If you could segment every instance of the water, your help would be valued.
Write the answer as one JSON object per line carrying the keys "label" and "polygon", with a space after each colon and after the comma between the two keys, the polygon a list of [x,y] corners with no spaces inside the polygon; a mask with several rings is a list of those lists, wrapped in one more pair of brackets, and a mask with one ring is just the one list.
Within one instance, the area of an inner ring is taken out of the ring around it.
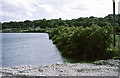
{"label": "water", "polygon": [[52,40],[49,40],[48,34],[46,33],[3,33],[2,36],[2,66],[5,67],[15,66],[22,65],[45,65],[56,64],[54,63],[58,62],[62,63],[62,59],[57,48],[56,47],[52,42]]}

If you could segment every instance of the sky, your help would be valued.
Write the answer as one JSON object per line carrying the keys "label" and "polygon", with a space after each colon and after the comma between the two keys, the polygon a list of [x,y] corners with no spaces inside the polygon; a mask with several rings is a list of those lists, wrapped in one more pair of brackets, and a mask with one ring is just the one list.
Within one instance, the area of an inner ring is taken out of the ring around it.
{"label": "sky", "polygon": [[[31,20],[36,20],[45,18],[48,19],[56,19],[60,18],[65,19],[70,19],[82,17],[87,17],[92,16],[99,17],[103,17],[113,13],[113,5],[112,0],[0,0],[0,22],[18,21]],[[120,0],[116,0],[116,14],[118,14],[118,3]]]}
{"label": "sky", "polygon": [[119,0],[118,7],[118,14],[120,14],[120,2]]}

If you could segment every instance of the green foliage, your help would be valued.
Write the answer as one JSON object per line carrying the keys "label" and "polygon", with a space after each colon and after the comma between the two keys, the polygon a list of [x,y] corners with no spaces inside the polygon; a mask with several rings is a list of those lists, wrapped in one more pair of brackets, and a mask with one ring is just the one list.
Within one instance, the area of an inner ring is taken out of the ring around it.
{"label": "green foliage", "polygon": [[112,39],[111,35],[112,31],[112,27],[108,22],[107,25],[103,27],[97,26],[99,25],[94,24],[89,27],[84,28],[83,26],[77,27],[74,26],[70,27],[65,27],[61,26],[57,28],[52,29],[51,33],[49,33],[50,38],[52,38],[54,44],[56,44],[56,45],[61,52],[62,56],[64,56],[66,58],[72,59],[89,60],[95,60],[111,58],[116,55],[114,52],[108,51],[108,48],[109,50],[111,43],[112,45]]}
{"label": "green foliage", "polygon": [[[81,17],[76,19],[68,20],[62,20],[61,18],[57,19],[54,19],[48,20],[44,18],[44,19],[29,21],[31,20],[26,20],[22,22],[18,22],[14,21],[16,22],[10,21],[12,22],[6,22],[2,23],[2,27],[3,29],[16,28],[21,28],[25,29],[30,27],[34,29],[36,27],[45,28],[47,27],[52,28],[56,28],[60,26],[70,27],[75,26],[75,27],[79,26],[77,27],[81,26],[85,27],[89,27],[93,24],[96,24],[100,26],[101,27],[106,26],[108,21],[110,23],[111,23],[112,26],[113,24],[113,16],[114,15],[110,14],[109,15],[103,18],[93,17],[95,16],[85,17],[86,18]],[[120,30],[120,14],[119,14],[117,15],[116,16],[116,29],[118,33]]]}

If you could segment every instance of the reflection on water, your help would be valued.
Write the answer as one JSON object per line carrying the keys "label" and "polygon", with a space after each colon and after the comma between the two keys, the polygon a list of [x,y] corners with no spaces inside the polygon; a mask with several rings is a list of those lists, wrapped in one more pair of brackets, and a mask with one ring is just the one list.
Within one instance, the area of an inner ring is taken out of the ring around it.
{"label": "reflection on water", "polygon": [[2,36],[2,63],[3,67],[15,66],[20,65],[30,65],[28,64],[35,65],[46,65],[53,64],[57,62],[61,62],[62,64],[62,59],[58,51],[58,50],[52,42],[52,40],[49,40],[48,34],[44,33],[3,33]]}

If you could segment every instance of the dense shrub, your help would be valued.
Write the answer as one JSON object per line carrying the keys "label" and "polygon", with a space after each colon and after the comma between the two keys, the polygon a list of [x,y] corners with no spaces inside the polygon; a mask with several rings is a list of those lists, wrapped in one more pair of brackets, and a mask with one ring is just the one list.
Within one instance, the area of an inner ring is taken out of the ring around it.
{"label": "dense shrub", "polygon": [[82,26],[78,27],[63,27],[63,26],[56,28],[55,27],[50,35],[49,35],[52,39],[54,44],[56,44],[56,45],[61,52],[62,56],[65,56],[63,57],[72,59],[89,60],[95,60],[111,58],[116,54],[113,51],[112,53],[109,51],[107,50],[109,49],[111,44],[112,44],[112,39],[111,35],[112,31],[112,28],[110,24],[105,25],[107,26],[101,27],[97,25],[93,24],[92,26],[84,28]]}
{"label": "dense shrub", "polygon": [[71,42],[73,46],[74,44],[74,48],[78,50],[74,52],[73,53],[74,57],[76,57],[84,60],[88,59],[87,60],[89,59],[92,60],[96,59],[105,58],[107,50],[107,48],[109,48],[112,41],[111,42],[112,38],[111,36],[110,38],[111,32],[110,34],[108,27],[107,29],[100,27],[96,25],[92,25],[91,27],[83,28],[82,27],[78,30],[77,30],[73,36],[71,38]]}

